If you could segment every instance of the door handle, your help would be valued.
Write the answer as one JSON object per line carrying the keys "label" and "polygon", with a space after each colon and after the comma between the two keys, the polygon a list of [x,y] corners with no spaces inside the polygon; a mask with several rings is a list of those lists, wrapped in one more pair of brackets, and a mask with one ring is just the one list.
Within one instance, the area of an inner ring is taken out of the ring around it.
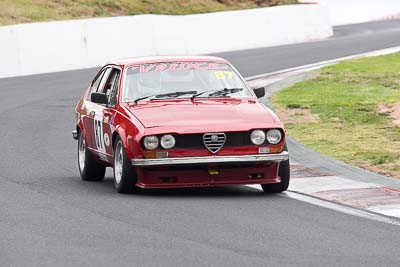
{"label": "door handle", "polygon": [[90,111],[89,114],[90,117],[94,117],[95,115],[95,111]]}

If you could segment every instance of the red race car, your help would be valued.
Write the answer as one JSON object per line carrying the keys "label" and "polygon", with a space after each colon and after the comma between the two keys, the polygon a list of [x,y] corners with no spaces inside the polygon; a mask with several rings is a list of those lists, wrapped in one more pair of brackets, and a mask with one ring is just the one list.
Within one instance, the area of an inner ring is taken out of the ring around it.
{"label": "red race car", "polygon": [[76,106],[76,128],[73,132],[74,139],[78,140],[78,163],[81,179],[89,181],[100,181],[104,179],[106,167],[113,167],[115,188],[120,193],[138,192],[144,188],[161,188],[228,185],[260,184],[265,192],[281,192],[288,188],[290,176],[289,157],[285,141],[285,131],[283,125],[275,114],[257,99],[265,95],[265,88],[251,90],[238,72],[227,60],[215,57],[197,56],[195,57],[151,57],[120,60],[106,65],[99,71]]}

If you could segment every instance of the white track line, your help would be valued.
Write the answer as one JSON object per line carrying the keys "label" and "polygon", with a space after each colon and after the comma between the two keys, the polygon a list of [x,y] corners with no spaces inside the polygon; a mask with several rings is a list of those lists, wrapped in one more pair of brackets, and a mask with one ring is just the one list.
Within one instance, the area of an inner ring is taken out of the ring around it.
{"label": "white track line", "polygon": [[400,51],[400,45],[395,47],[387,48],[368,52],[339,58],[320,62],[309,64],[291,68],[286,69],[273,72],[267,73],[246,77],[246,81],[251,81],[259,79],[263,79],[267,77],[285,73],[292,72],[296,72],[298,71],[305,72],[321,68],[328,65],[332,65],[338,63],[342,61],[351,60],[367,57],[385,55],[395,53]]}
{"label": "white track line", "polygon": [[372,211],[376,213],[382,214],[393,217],[400,217],[400,205],[398,204],[394,205],[380,205],[367,208],[366,209],[370,211]]}
{"label": "white track line", "polygon": [[289,198],[301,201],[315,205],[333,210],[347,214],[356,216],[376,221],[381,222],[387,223],[395,225],[400,226],[400,221],[367,211],[357,209],[350,207],[337,204],[320,199],[297,193],[287,191],[281,194]]}
{"label": "white track line", "polygon": [[[317,206],[325,208],[350,215],[356,216],[375,221],[392,224],[400,227],[400,221],[386,217],[387,216],[393,216],[395,211],[392,210],[386,214],[380,210],[375,211],[371,208],[367,210],[362,210],[334,203],[321,199],[310,196],[305,194],[294,192],[288,191],[278,194],[285,197],[304,202]],[[248,187],[256,189],[261,191],[262,190],[260,185],[245,185]],[[309,178],[302,178],[305,179],[311,179]],[[380,213],[380,214],[376,214],[375,212]],[[385,215],[386,216],[379,215],[381,214]]]}

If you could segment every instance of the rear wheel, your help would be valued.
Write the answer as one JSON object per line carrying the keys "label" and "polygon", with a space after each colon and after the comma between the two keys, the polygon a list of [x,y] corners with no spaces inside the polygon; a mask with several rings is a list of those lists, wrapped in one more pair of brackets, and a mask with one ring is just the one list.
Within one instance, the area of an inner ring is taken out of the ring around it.
{"label": "rear wheel", "polygon": [[[289,158],[288,160],[280,162],[279,167],[278,174],[281,179],[280,183],[274,184],[261,184],[262,190],[266,193],[277,193],[285,191],[288,188],[290,180],[290,169]],[[288,151],[286,143],[283,150]]]}
{"label": "rear wheel", "polygon": [[132,193],[136,193],[140,192],[140,188],[136,186],[137,181],[137,177],[135,171],[130,162],[127,156],[121,139],[117,137],[114,148],[114,181],[115,187],[118,193],[124,193],[122,194]]}
{"label": "rear wheel", "polygon": [[104,179],[106,167],[96,161],[94,157],[88,149],[84,138],[81,132],[79,130],[78,143],[78,165],[80,173],[82,180],[87,181],[101,181]]}

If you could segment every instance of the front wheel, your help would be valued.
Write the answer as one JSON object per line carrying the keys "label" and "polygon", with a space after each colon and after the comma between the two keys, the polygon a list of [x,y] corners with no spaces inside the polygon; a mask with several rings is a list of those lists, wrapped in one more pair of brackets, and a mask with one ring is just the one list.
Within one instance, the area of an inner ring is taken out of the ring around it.
{"label": "front wheel", "polygon": [[[279,193],[284,191],[288,188],[290,180],[290,167],[289,158],[288,160],[280,162],[279,167],[278,174],[281,179],[280,183],[274,184],[261,184],[262,190],[266,193]],[[284,151],[288,151],[286,143],[283,150]]]}
{"label": "front wheel", "polygon": [[117,137],[114,148],[114,181],[115,187],[118,193],[124,193],[122,194],[133,193],[138,193],[140,190],[140,188],[136,186],[137,181],[137,177],[135,171],[130,162],[127,156],[121,139]]}
{"label": "front wheel", "polygon": [[106,167],[96,161],[94,157],[88,149],[84,138],[81,132],[79,130],[78,143],[78,165],[80,173],[81,179],[85,181],[102,181],[105,176]]}

